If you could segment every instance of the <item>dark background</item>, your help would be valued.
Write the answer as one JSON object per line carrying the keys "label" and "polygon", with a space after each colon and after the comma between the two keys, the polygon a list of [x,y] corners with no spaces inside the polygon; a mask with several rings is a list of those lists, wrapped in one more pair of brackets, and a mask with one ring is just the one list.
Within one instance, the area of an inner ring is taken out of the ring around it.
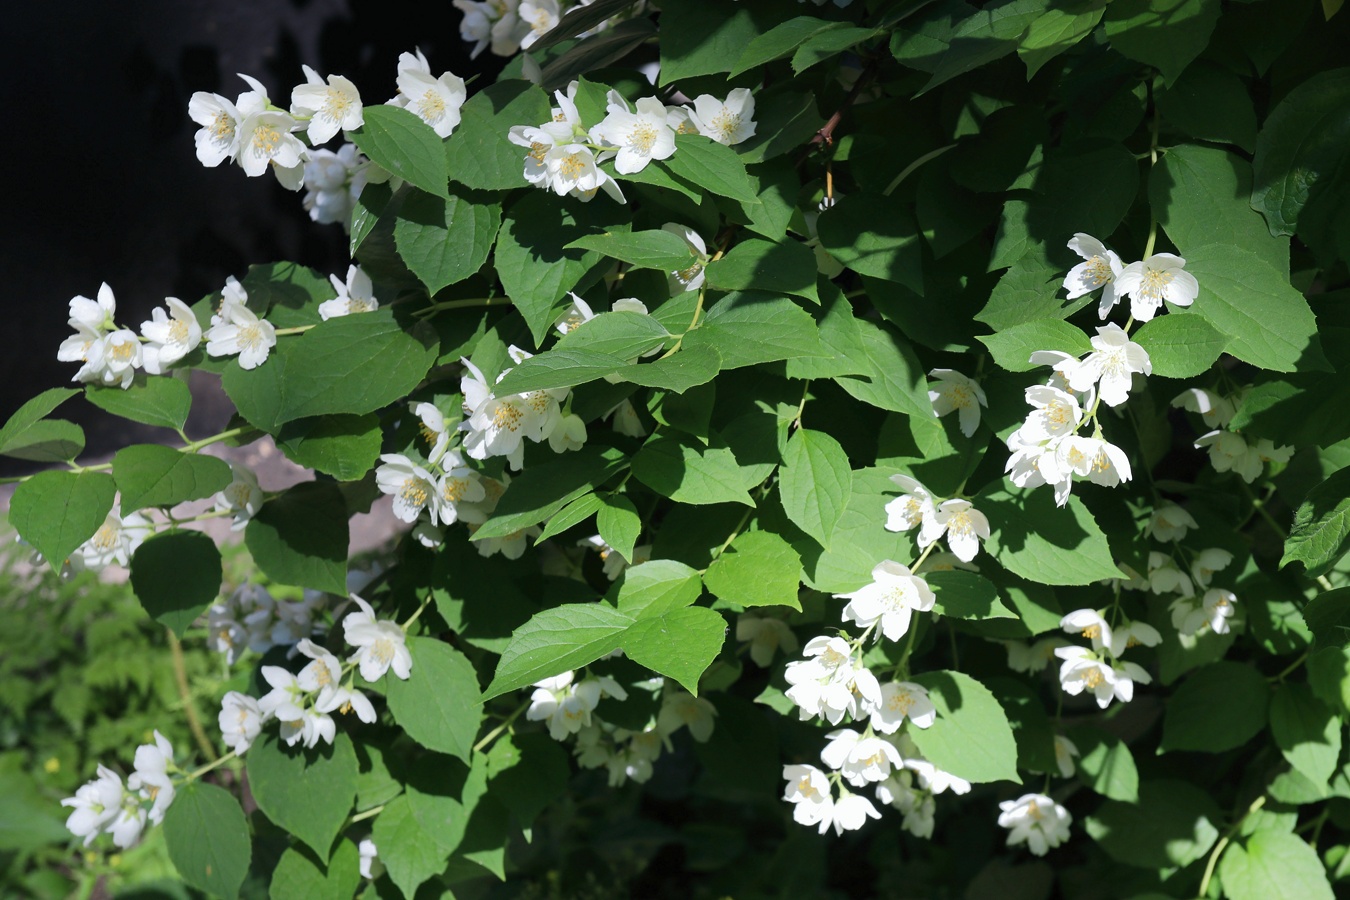
{"label": "dark background", "polygon": [[[28,3],[9,9],[1,94],[8,138],[0,143],[0,172],[6,173],[0,243],[8,351],[0,354],[0,422],[41,390],[68,384],[77,366],[56,361],[57,347],[67,334],[68,302],[75,295],[95,296],[103,280],[116,292],[119,324],[135,329],[167,295],[190,303],[221,287],[231,273],[241,278],[250,264],[292,259],[326,272],[344,273],[349,262],[342,226],[312,224],[301,204],[302,193],[286,192],[270,175],[249,179],[236,164],[205,168],[196,159],[187,103],[194,90],[214,91],[232,100],[248,87],[234,73],[250,74],[264,83],[274,104],[288,108],[291,88],[304,81],[301,64],[352,78],[368,105],[394,97],[398,54],[420,46],[437,73],[448,69],[463,77],[504,64],[487,53],[473,62],[457,30],[461,17],[448,0],[271,0],[134,0],[126,2]],[[86,426],[90,454],[108,453],[126,442],[125,425],[76,398],[58,412]]]}

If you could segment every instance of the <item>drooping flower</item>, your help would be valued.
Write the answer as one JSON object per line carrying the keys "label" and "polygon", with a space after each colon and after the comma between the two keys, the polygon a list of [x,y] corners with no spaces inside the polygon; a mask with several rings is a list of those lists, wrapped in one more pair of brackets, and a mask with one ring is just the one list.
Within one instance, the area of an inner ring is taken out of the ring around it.
{"label": "drooping flower", "polygon": [[795,653],[799,646],[796,636],[782,619],[761,617],[752,613],[743,613],[737,618],[736,637],[738,641],[750,643],[749,653],[752,660],[763,669],[768,667],[779,650],[788,655]]}
{"label": "drooping flower", "polygon": [[1191,514],[1183,508],[1175,504],[1164,504],[1155,508],[1145,529],[1145,534],[1163,542],[1180,542],[1190,530],[1198,528],[1198,524]]}
{"label": "drooping flower", "polygon": [[364,120],[362,103],[357,86],[342,75],[330,75],[326,81],[307,65],[302,67],[306,78],[306,84],[294,87],[291,97],[291,116],[298,118],[310,118],[306,133],[312,146],[316,147],[328,141],[340,131],[350,131],[362,127]]}
{"label": "drooping flower", "polygon": [[375,682],[391,669],[400,680],[408,679],[412,665],[412,657],[406,645],[406,637],[402,628],[393,621],[376,619],[373,607],[361,598],[353,594],[351,598],[358,607],[358,611],[347,614],[343,619],[344,640],[358,650],[347,661],[357,663],[362,676],[368,682]]}
{"label": "drooping flower", "polygon": [[113,563],[125,567],[129,565],[131,557],[140,545],[154,530],[154,524],[137,511],[122,517],[115,505],[106,516],[104,522],[93,535],[72,554],[71,561],[73,565],[94,571],[99,571]]}
{"label": "drooping flower", "polygon": [[693,103],[693,111],[687,116],[699,133],[727,146],[735,145],[755,135],[756,125],[754,119],[755,99],[747,88],[736,88],[729,93],[725,101],[720,101],[711,95],[705,94],[698,96]]}
{"label": "drooping flower", "polygon": [[783,676],[791,686],[784,694],[799,707],[799,718],[804,720],[820,716],[836,726],[846,713],[856,719],[868,715],[881,701],[880,685],[872,672],[859,660],[854,659],[850,645],[839,637],[819,636],[807,642],[803,650],[804,659],[793,661],[787,665]]}
{"label": "drooping flower", "polygon": [[923,788],[916,786],[917,774],[903,768],[892,773],[891,777],[877,785],[876,795],[879,801],[892,806],[903,814],[902,828],[920,838],[931,838],[934,830],[936,805],[933,795]]}
{"label": "drooping flower", "polygon": [[695,230],[674,222],[668,222],[663,225],[661,230],[674,234],[684,240],[695,258],[695,262],[687,268],[670,273],[668,279],[672,296],[678,293],[697,290],[703,286],[705,279],[705,268],[709,260],[706,242]]}
{"label": "drooping flower", "polygon": [[1189,636],[1198,633],[1207,626],[1216,634],[1226,634],[1230,630],[1229,619],[1234,615],[1237,598],[1232,591],[1216,587],[1208,590],[1198,602],[1192,597],[1179,597],[1170,604],[1173,625],[1181,635]]}
{"label": "drooping flower", "polygon": [[449,451],[442,457],[441,462],[444,472],[437,486],[440,502],[440,517],[443,524],[450,525],[463,518],[465,507],[482,501],[487,496],[483,480],[476,472],[464,465],[464,460],[458,451]]}
{"label": "drooping flower", "polygon": [[433,465],[439,463],[448,450],[450,435],[444,414],[432,403],[420,402],[413,409],[413,413],[420,419],[422,436],[430,445],[427,455],[428,462]]}
{"label": "drooping flower", "polygon": [[1112,656],[1118,657],[1128,649],[1137,646],[1155,647],[1161,642],[1161,635],[1153,626],[1141,621],[1122,621],[1114,630],[1111,637],[1110,648]]}
{"label": "drooping flower", "polygon": [[1190,388],[1172,400],[1171,406],[1200,414],[1206,425],[1213,429],[1226,427],[1235,415],[1235,407],[1233,399],[1222,397],[1211,391],[1201,388]]}
{"label": "drooping flower", "polygon": [[61,805],[73,809],[65,823],[66,828],[77,838],[83,838],[83,846],[89,846],[101,831],[108,827],[120,812],[124,790],[121,778],[114,772],[100,764],[97,769],[97,778],[78,788],[74,796],[61,800]]}
{"label": "drooping flower", "polygon": [[117,329],[108,334],[90,348],[88,364],[81,372],[98,373],[97,381],[108,386],[116,385],[123,389],[128,388],[134,379],[135,371],[143,365],[144,356],[142,346],[136,334],[128,329]]}
{"label": "drooping flower", "polygon": [[1062,690],[1071,695],[1076,695],[1090,689],[1100,708],[1106,708],[1113,698],[1127,703],[1133,699],[1134,683],[1151,684],[1151,677],[1138,664],[1116,660],[1114,664],[1109,664],[1097,653],[1084,647],[1070,646],[1056,649],[1055,654],[1063,660],[1059,674]]}
{"label": "drooping flower", "polygon": [[1191,565],[1191,574],[1195,584],[1200,588],[1208,588],[1214,573],[1224,569],[1232,562],[1233,556],[1230,552],[1221,548],[1207,548],[1196,555]]}
{"label": "drooping flower", "polygon": [[1069,738],[1057,734],[1054,738],[1054,749],[1057,767],[1062,777],[1070,778],[1074,775],[1076,768],[1073,758],[1081,755],[1077,747]]}
{"label": "drooping flower", "polygon": [[904,763],[894,745],[880,737],[865,736],[851,729],[839,729],[825,735],[829,742],[821,752],[821,760],[832,769],[840,772],[851,785],[862,787],[869,783],[882,781],[889,777],[893,767],[898,769]]}
{"label": "drooping flower", "polygon": [[[833,807],[833,798],[828,777],[816,767],[808,765],[784,765],[783,777],[787,782],[783,799],[793,804],[793,819],[799,824],[810,826],[829,822]],[[822,827],[822,832],[828,829],[828,823]]]}
{"label": "drooping flower", "polygon": [[441,505],[436,480],[428,471],[401,454],[383,454],[379,457],[383,463],[376,471],[376,483],[381,491],[394,497],[393,512],[399,520],[409,523],[414,522],[423,509],[427,510],[433,525],[439,522]]}
{"label": "drooping flower", "polygon": [[834,596],[851,601],[844,608],[842,616],[845,621],[852,621],[862,628],[869,628],[879,623],[881,632],[890,640],[897,641],[908,631],[912,614],[916,611],[932,610],[936,597],[923,578],[911,573],[907,566],[886,559],[872,569],[873,582],[855,591]]}
{"label": "drooping flower", "polygon": [[165,307],[152,310],[151,319],[141,323],[141,333],[147,343],[142,347],[144,368],[150,374],[158,375],[192,351],[201,343],[203,333],[200,324],[190,308],[177,297],[165,297]]}
{"label": "drooping flower", "polygon": [[205,335],[207,342],[206,352],[211,356],[226,356],[238,354],[240,367],[246,370],[255,368],[264,362],[277,341],[274,326],[248,308],[246,304],[247,295],[240,284],[231,275],[223,292],[220,313],[212,318],[212,325]]}
{"label": "drooping flower", "polygon": [[1016,800],[1000,802],[999,826],[1010,830],[1007,840],[1008,847],[1024,843],[1034,855],[1043,856],[1052,848],[1057,847],[1069,839],[1069,830],[1073,817],[1064,807],[1045,795],[1037,794],[1026,794]]}
{"label": "drooping flower", "polygon": [[601,698],[602,688],[599,680],[589,679],[577,685],[572,684],[574,676],[570,671],[555,677],[536,682],[526,714],[527,719],[533,721],[547,721],[550,734],[554,739],[560,741],[591,723],[591,714]]}
{"label": "drooping flower", "polygon": [[1184,270],[1185,259],[1170,253],[1159,253],[1125,266],[1115,277],[1116,292],[1131,297],[1131,317],[1140,322],[1150,321],[1165,301],[1176,306],[1190,306],[1198,295],[1198,283],[1194,276]]}
{"label": "drooping flower", "polygon": [[337,296],[320,304],[317,310],[324,321],[337,317],[374,311],[379,305],[378,301],[373,295],[373,285],[369,276],[358,265],[352,264],[349,268],[345,282],[330,274],[329,279],[336,292]]}
{"label": "drooping flower", "polygon": [[1086,638],[1091,641],[1093,650],[1098,651],[1112,646],[1113,633],[1111,627],[1100,613],[1091,609],[1078,609],[1062,617],[1060,625],[1064,632]]}
{"label": "drooping flower", "polygon": [[260,732],[265,717],[258,701],[254,698],[236,691],[231,691],[226,693],[222,700],[222,707],[218,717],[218,722],[224,743],[237,754],[241,755],[247,751]]}
{"label": "drooping flower", "polygon": [[168,773],[170,768],[174,768],[173,749],[171,743],[155,729],[153,733],[154,742],[139,746],[135,752],[133,773],[128,779],[128,789],[141,792],[144,797],[152,801],[152,806],[148,813],[149,820],[155,824],[160,824],[175,795],[175,787]]}
{"label": "drooping flower", "polygon": [[929,522],[935,523],[936,505],[934,496],[917,480],[907,475],[895,474],[889,479],[906,493],[888,502],[885,507],[887,515],[886,529],[895,532],[905,531]]}
{"label": "drooping flower", "polygon": [[978,427],[981,415],[980,407],[987,407],[987,399],[983,390],[977,382],[960,373],[950,369],[937,368],[929,371],[929,377],[938,379],[938,387],[928,390],[928,396],[938,417],[957,411],[961,431],[967,437],[971,437]]}
{"label": "drooping flower", "polygon": [[259,485],[256,476],[251,470],[239,463],[231,463],[232,481],[225,489],[213,496],[214,510],[232,513],[231,531],[242,531],[264,503],[265,495]]}
{"label": "drooping flower", "polygon": [[926,729],[932,725],[936,717],[936,710],[926,688],[911,682],[888,682],[881,686],[881,703],[872,711],[870,722],[873,729],[886,734],[893,734],[907,721],[912,722],[915,727]]}
{"label": "drooping flower", "polygon": [[1104,288],[1099,305],[1099,318],[1105,319],[1118,299],[1115,281],[1123,268],[1122,260],[1115,252],[1107,248],[1097,239],[1084,233],[1076,233],[1067,246],[1084,260],[1070,270],[1063,283],[1068,299],[1075,299],[1099,288]]}
{"label": "drooping flower", "polygon": [[1007,651],[1007,660],[1009,668],[1016,672],[1034,674],[1043,671],[1055,657],[1056,648],[1069,646],[1069,642],[1057,636],[1039,639],[1029,646],[1020,642],[1012,641],[1003,642]]}
{"label": "drooping flower", "polygon": [[717,711],[714,705],[705,698],[697,698],[687,692],[674,690],[668,690],[663,693],[662,707],[658,715],[657,728],[662,735],[671,735],[681,727],[687,727],[694,740],[705,744],[710,738],[714,728]]}
{"label": "drooping flower", "polygon": [[1150,553],[1148,564],[1148,579],[1150,590],[1155,594],[1176,592],[1185,597],[1194,596],[1194,586],[1189,576],[1181,570],[1171,556],[1154,551]]}
{"label": "drooping flower", "polygon": [[367,838],[361,840],[358,846],[359,861],[358,865],[360,876],[368,880],[378,877],[383,872],[384,867],[378,858],[378,851],[377,846],[373,840]]}

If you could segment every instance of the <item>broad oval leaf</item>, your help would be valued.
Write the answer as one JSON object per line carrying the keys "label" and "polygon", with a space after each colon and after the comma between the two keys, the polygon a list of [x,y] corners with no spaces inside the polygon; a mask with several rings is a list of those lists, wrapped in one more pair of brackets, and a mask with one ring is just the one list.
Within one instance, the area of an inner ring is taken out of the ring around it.
{"label": "broad oval leaf", "polygon": [[410,737],[424,747],[468,761],[483,713],[477,676],[473,666],[463,655],[447,644],[431,638],[409,638],[408,645],[414,661],[409,679],[403,680],[390,673],[384,680],[390,710],[396,721]]}

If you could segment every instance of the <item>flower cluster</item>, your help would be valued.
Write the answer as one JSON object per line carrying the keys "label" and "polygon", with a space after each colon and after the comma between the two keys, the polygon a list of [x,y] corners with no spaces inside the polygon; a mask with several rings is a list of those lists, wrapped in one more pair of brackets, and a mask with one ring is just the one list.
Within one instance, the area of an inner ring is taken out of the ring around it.
{"label": "flower cluster", "polygon": [[153,743],[138,746],[134,756],[134,770],[124,786],[121,777],[109,768],[99,764],[96,778],[79,788],[73,797],[62,799],[61,805],[73,809],[65,823],[69,831],[89,846],[100,833],[111,834],[115,846],[125,849],[136,844],[147,822],[160,825],[177,792],[172,775],[182,772],[175,764],[172,744],[156,730]]}
{"label": "flower cluster", "polygon": [[[581,448],[587,437],[585,423],[576,415],[563,412],[570,398],[570,389],[552,389],[497,396],[483,374],[473,363],[465,359],[461,361],[468,371],[461,380],[465,417],[459,428],[464,432],[463,447],[469,457],[479,461],[498,456],[505,457],[513,470],[519,470],[523,464],[524,442],[547,443],[557,453]],[[532,355],[513,345],[507,349],[510,357],[517,365]],[[509,372],[508,367],[497,377],[498,382]]]}
{"label": "flower cluster", "polygon": [[710,95],[701,95],[689,106],[668,106],[656,97],[639,98],[633,106],[613,89],[608,93],[606,118],[588,127],[582,120],[575,98],[580,84],[574,80],[566,91],[555,91],[556,104],[550,120],[537,126],[521,125],[510,127],[509,140],[529,150],[524,161],[523,178],[536,186],[589,201],[601,190],[618,202],[626,201],[615,179],[599,166],[611,159],[618,175],[632,175],[644,169],[651,161],[668,159],[676,152],[675,133],[698,133],[730,146],[754,135],[754,99],[747,89],[734,89],[723,102]]}
{"label": "flower cluster", "polygon": [[1174,398],[1172,405],[1200,415],[1210,430],[1195,441],[1195,448],[1208,448],[1211,463],[1217,472],[1233,471],[1249,484],[1261,475],[1267,462],[1282,464],[1289,462],[1294,450],[1289,446],[1276,446],[1268,437],[1251,442],[1240,433],[1228,428],[1242,399],[1241,395],[1226,397],[1202,388],[1191,388]]}
{"label": "flower cluster", "polygon": [[138,369],[158,376],[201,344],[203,334],[195,316],[186,304],[174,297],[165,298],[165,307],[153,310],[151,319],[142,323],[140,335],[116,324],[116,302],[112,289],[104,282],[95,299],[77,296],[70,301],[68,323],[75,333],[60,344],[57,357],[60,361],[82,363],[72,381],[129,388]]}
{"label": "flower cluster", "polygon": [[640,730],[631,730],[601,720],[595,711],[602,698],[610,698],[623,703],[630,693],[610,676],[587,677],[577,682],[574,671],[536,682],[526,713],[527,720],[546,722],[551,737],[561,742],[575,736],[574,752],[580,766],[589,769],[606,768],[610,786],[618,786],[629,780],[642,784],[653,776],[653,764],[670,745],[671,736],[681,728],[687,728],[695,741],[706,742],[711,736],[717,709],[708,701],[666,686],[662,678],[652,679],[636,687],[661,692],[661,710]]}
{"label": "flower cluster", "polygon": [[246,650],[261,654],[277,646],[292,647],[302,640],[322,635],[327,629],[318,617],[326,605],[325,595],[317,591],[306,590],[301,600],[295,601],[274,598],[263,585],[245,583],[207,610],[208,641],[210,646],[226,656],[227,664],[232,666]]}
{"label": "flower cluster", "polygon": [[1114,627],[1107,622],[1100,612],[1089,609],[1078,609],[1061,618],[1061,628],[1067,633],[1087,638],[1092,646],[1071,645],[1056,647],[1053,653],[1062,660],[1059,677],[1062,689],[1072,696],[1090,690],[1100,708],[1106,708],[1113,699],[1128,703],[1133,697],[1135,683],[1149,684],[1153,679],[1139,664],[1119,659],[1128,648],[1139,645],[1151,647],[1161,642],[1161,634],[1147,623],[1124,621]]}
{"label": "flower cluster", "polygon": [[[460,26],[461,37],[474,45],[470,55],[474,59],[485,49],[498,56],[508,57],[523,49],[527,49],[556,26],[569,11],[589,5],[594,0],[453,0],[453,6],[463,14]],[[577,35],[582,38],[602,31],[621,18],[641,14],[646,3],[638,2],[622,16],[614,16]]]}
{"label": "flower cluster", "polygon": [[918,481],[910,476],[899,474],[891,476],[891,480],[906,493],[886,503],[885,509],[887,516],[886,529],[899,532],[919,527],[917,543],[920,550],[925,550],[937,540],[944,539],[952,553],[963,563],[970,563],[978,553],[981,541],[990,538],[990,526],[986,516],[973,507],[970,501],[958,498],[941,500]]}
{"label": "flower cluster", "polygon": [[1124,264],[1118,255],[1092,236],[1077,232],[1067,246],[1085,261],[1070,270],[1063,283],[1068,299],[1075,299],[1100,288],[1102,292],[1098,309],[1099,317],[1104,320],[1122,297],[1130,298],[1130,313],[1133,321],[1149,322],[1163,306],[1164,302],[1183,307],[1190,306],[1198,295],[1199,286],[1194,276],[1184,270],[1185,259],[1170,253],[1149,254],[1144,260]]}
{"label": "flower cluster", "polygon": [[1157,595],[1175,595],[1169,606],[1173,625],[1185,643],[1207,629],[1217,634],[1227,634],[1238,600],[1232,590],[1212,584],[1214,574],[1225,569],[1233,562],[1232,552],[1215,546],[1195,551],[1180,544],[1190,531],[1199,527],[1193,516],[1183,508],[1174,504],[1166,504],[1156,508],[1145,530],[1156,541],[1174,545],[1166,552],[1152,551],[1149,555],[1147,576],[1130,579],[1125,586],[1149,591]]}
{"label": "flower cluster", "polygon": [[116,502],[93,535],[76,549],[61,567],[62,574],[67,576],[85,570],[98,572],[110,565],[129,566],[131,557],[143,542],[154,533],[155,524],[139,512],[121,516]]}

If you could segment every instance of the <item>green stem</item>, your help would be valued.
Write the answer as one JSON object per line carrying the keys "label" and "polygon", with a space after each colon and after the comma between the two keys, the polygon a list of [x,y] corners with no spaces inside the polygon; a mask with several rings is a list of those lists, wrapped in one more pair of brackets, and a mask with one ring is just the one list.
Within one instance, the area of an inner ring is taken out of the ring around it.
{"label": "green stem", "polygon": [[355,814],[349,818],[348,823],[353,824],[373,817],[377,815],[385,809],[385,805],[382,804],[359,813]]}
{"label": "green stem", "polygon": [[412,315],[422,317],[444,310],[477,307],[488,307],[496,305],[505,305],[509,303],[509,298],[503,297],[488,297],[484,298],[473,298],[436,302],[427,307],[417,311]]}
{"label": "green stem", "polygon": [[501,734],[508,729],[519,716],[528,709],[530,703],[527,701],[519,706],[501,723],[489,732],[478,742],[472,748],[474,753],[480,752],[490,744]]}
{"label": "green stem", "polygon": [[238,436],[254,430],[250,425],[226,430],[217,434],[189,443],[182,448],[182,452],[195,453],[208,446]]}
{"label": "green stem", "polygon": [[166,628],[171,654],[174,677],[190,730],[204,756],[209,760],[215,761],[217,757],[214,747],[204,731],[191,695],[186,673],[185,659],[181,643],[172,629]]}
{"label": "green stem", "polygon": [[1297,659],[1278,674],[1267,679],[1268,682],[1276,683],[1281,682],[1303,664],[1309,657],[1311,651],[1306,651],[1297,658]]}
{"label": "green stem", "polygon": [[1215,846],[1208,859],[1197,895],[1204,898],[1207,894],[1214,870],[1219,858],[1246,819],[1264,806],[1266,799],[1264,794],[1253,801],[1241,818],[1233,824]]}
{"label": "green stem", "polygon": [[409,629],[417,620],[429,604],[434,597],[429,593],[416,610],[406,622],[401,625],[402,630],[406,633]]}
{"label": "green stem", "polygon": [[912,162],[896,176],[883,192],[883,196],[888,196],[912,173],[927,162],[958,146],[954,143],[939,148],[922,155]]}
{"label": "green stem", "polygon": [[301,334],[315,327],[312,323],[311,325],[297,326],[275,330],[275,336],[279,337],[292,335]]}
{"label": "green stem", "polygon": [[219,767],[229,760],[237,758],[239,753],[232,751],[206,764],[187,774],[184,783],[189,783],[196,780],[202,776]]}

